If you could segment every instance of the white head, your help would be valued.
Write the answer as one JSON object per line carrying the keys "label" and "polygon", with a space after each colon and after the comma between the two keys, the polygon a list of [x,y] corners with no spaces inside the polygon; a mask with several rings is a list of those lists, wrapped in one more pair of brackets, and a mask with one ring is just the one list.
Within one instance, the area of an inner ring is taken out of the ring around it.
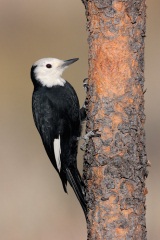
{"label": "white head", "polygon": [[[69,65],[78,60],[78,58],[76,58],[68,60],[61,60],[54,58],[44,58],[35,62],[32,67],[34,74],[34,76],[35,80],[40,82],[42,85],[43,86],[51,87],[57,85],[64,86],[64,85],[66,81],[62,78],[61,77],[63,72]],[[32,78],[33,78],[33,75],[31,73]]]}

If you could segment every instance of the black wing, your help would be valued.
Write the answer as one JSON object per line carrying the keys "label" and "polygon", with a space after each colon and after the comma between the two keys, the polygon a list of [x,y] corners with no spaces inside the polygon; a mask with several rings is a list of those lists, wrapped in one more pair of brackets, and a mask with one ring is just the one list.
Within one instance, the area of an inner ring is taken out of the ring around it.
{"label": "black wing", "polygon": [[48,97],[36,92],[33,93],[32,104],[32,108],[35,124],[39,132],[42,139],[42,141],[48,156],[58,173],[58,170],[55,158],[53,142],[55,138],[58,138],[58,119],[59,121],[58,112],[55,105],[54,106]]}

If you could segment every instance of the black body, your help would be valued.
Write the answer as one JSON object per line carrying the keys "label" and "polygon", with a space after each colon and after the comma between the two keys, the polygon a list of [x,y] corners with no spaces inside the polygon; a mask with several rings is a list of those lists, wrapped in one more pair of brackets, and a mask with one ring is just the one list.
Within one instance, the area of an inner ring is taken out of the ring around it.
{"label": "black body", "polygon": [[[49,88],[43,86],[35,79],[34,72],[34,67],[32,67],[31,72],[31,77],[34,85],[34,89],[32,99],[32,108],[35,124],[37,128],[42,139],[43,144],[47,154],[51,162],[58,173],[61,179],[63,186],[65,192],[67,192],[66,186],[68,181],[72,187],[77,197],[80,202],[85,214],[86,214],[86,206],[84,196],[84,186],[81,177],[77,168],[77,157],[78,139],[81,133],[81,112],[84,119],[84,109],[80,110],[78,98],[76,93],[72,86],[66,81],[65,85],[61,86],[57,85]],[[59,138],[60,134],[60,139],[61,153],[60,157],[61,161],[61,168],[60,173],[57,167],[54,151],[54,147],[53,143],[55,139]]]}

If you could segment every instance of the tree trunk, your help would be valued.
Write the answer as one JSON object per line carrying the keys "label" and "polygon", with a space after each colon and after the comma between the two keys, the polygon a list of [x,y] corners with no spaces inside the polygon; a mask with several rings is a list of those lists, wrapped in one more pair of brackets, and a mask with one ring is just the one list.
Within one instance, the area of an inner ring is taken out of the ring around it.
{"label": "tree trunk", "polygon": [[87,121],[86,131],[97,130],[101,137],[91,137],[88,143],[84,158],[84,179],[86,186],[86,195],[89,209],[87,226],[88,228],[88,240],[112,240],[116,239],[127,240],[146,240],[145,204],[145,197],[147,190],[145,187],[145,179],[147,176],[147,160],[145,146],[145,139],[144,124],[145,120],[144,107],[144,43],[145,29],[146,9],[145,0],[83,0],[86,9],[87,25],[89,35],[88,39],[89,47],[89,83],[88,98]]}

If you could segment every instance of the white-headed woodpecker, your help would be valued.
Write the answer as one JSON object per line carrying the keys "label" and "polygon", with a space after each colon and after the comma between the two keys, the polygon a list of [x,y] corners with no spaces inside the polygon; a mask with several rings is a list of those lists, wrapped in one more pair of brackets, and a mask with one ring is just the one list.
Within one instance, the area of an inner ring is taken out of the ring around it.
{"label": "white-headed woodpecker", "polygon": [[43,58],[34,63],[31,69],[31,77],[34,87],[32,99],[32,110],[35,123],[40,135],[47,154],[50,160],[60,177],[63,185],[64,191],[67,192],[66,186],[68,181],[73,189],[82,207],[85,214],[86,214],[86,206],[84,194],[84,186],[79,172],[77,168],[77,154],[78,142],[81,132],[81,126],[84,116],[85,108],[80,108],[77,95],[72,85],[61,77],[64,70],[71,64],[78,60],[78,58],[71,59],[65,61],[53,58]]}

